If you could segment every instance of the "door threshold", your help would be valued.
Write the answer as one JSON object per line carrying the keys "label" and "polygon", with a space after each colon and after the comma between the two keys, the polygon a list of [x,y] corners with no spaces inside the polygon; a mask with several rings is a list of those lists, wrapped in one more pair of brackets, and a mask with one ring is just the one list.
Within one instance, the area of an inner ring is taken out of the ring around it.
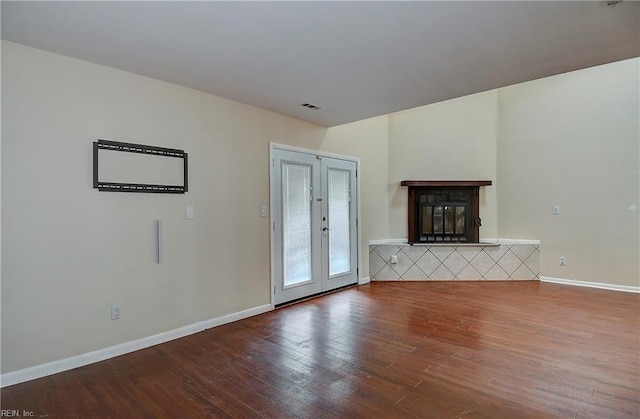
{"label": "door threshold", "polygon": [[278,309],[295,304],[309,300],[319,297],[327,295],[358,286],[358,282],[351,284],[347,285],[327,291],[325,291],[286,302],[274,305],[274,309]]}

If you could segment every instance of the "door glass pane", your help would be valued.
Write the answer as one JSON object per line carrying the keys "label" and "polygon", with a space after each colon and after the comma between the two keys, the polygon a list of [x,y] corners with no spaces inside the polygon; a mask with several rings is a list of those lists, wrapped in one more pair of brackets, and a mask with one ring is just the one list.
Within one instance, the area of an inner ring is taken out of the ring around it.
{"label": "door glass pane", "polygon": [[311,167],[297,164],[282,163],[282,201],[283,229],[283,274],[285,287],[291,285],[312,280],[311,266]]}
{"label": "door glass pane", "polygon": [[329,260],[329,275],[334,275],[350,271],[351,262],[350,257],[350,192],[349,188],[350,180],[350,175],[349,171],[328,169],[328,194]]}

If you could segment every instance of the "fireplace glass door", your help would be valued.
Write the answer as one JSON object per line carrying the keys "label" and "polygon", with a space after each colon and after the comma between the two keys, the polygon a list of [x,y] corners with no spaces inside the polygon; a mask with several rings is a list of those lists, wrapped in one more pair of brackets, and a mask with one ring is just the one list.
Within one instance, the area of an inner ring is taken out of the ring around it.
{"label": "fireplace glass door", "polygon": [[416,203],[418,230],[418,241],[427,243],[450,242],[471,242],[472,204],[472,188],[445,188],[441,189],[431,188],[427,190],[418,192]]}

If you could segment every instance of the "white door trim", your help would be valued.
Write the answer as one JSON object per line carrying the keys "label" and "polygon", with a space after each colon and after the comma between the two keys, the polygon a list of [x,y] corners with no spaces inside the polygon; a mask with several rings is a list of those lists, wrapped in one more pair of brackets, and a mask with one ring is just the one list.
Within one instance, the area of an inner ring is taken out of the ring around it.
{"label": "white door trim", "polygon": [[270,304],[274,306],[274,291],[276,286],[274,253],[275,245],[275,231],[274,206],[273,191],[270,189],[274,179],[274,150],[292,151],[302,153],[329,158],[340,159],[356,163],[357,178],[356,176],[357,188],[357,266],[358,271],[357,278],[359,284],[364,278],[359,277],[362,270],[361,239],[362,235],[361,228],[361,205],[360,158],[317,150],[308,149],[270,142],[269,147],[269,185],[270,225],[269,223],[270,239]]}

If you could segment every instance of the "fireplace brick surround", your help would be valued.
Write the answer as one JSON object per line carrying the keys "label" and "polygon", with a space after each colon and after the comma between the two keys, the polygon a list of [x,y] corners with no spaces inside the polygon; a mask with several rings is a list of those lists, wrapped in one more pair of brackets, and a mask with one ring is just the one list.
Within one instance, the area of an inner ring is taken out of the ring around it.
{"label": "fireplace brick surround", "polygon": [[392,281],[403,280],[420,281],[437,280],[441,281],[456,280],[539,280],[540,270],[540,242],[532,240],[496,240],[492,242],[485,242],[474,244],[437,244],[415,245],[394,241],[371,241],[369,247],[369,270],[371,281]]}
{"label": "fireplace brick surround", "polygon": [[493,185],[491,180],[403,180],[400,185],[408,188],[407,222],[407,239],[373,241],[369,243],[369,274],[371,280],[384,281],[408,280],[415,281],[438,280],[540,280],[540,242],[535,240],[491,239],[480,240],[480,188]]}

